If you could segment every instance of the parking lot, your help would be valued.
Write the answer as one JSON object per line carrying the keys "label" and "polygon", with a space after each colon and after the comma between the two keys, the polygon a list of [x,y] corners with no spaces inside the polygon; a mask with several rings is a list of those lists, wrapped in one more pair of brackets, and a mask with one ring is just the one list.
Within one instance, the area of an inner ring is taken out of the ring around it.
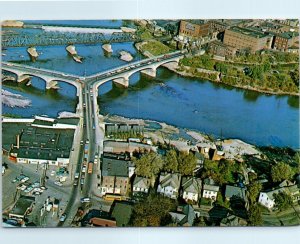
{"label": "parking lot", "polygon": [[[7,158],[3,156],[3,160],[9,166],[2,178],[3,185],[2,206],[3,215],[6,216],[20,195],[35,196],[35,206],[32,213],[28,217],[29,222],[32,222],[38,225],[51,226],[56,226],[59,221],[59,217],[62,215],[67,204],[70,196],[72,185],[71,177],[72,173],[70,171],[64,182],[57,184],[62,174],[58,171],[58,167],[54,166],[50,166],[46,171],[45,176],[45,185],[41,186],[41,177],[44,173],[44,169],[42,165],[38,165],[18,164],[10,162]],[[59,200],[59,204],[58,211],[53,212],[53,208],[50,212],[45,211],[42,217],[40,217],[41,209],[48,197]]]}

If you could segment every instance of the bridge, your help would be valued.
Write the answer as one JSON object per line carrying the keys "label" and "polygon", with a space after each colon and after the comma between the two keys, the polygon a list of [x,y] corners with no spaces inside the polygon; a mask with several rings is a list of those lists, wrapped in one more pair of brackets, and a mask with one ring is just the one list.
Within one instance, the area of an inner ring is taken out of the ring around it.
{"label": "bridge", "polygon": [[15,47],[45,46],[56,45],[84,44],[106,43],[121,42],[131,42],[140,41],[140,38],[136,35],[132,33],[120,32],[114,32],[110,35],[106,35],[102,33],[82,33],[68,32],[64,33],[60,32],[43,32],[37,35],[27,34],[20,34],[2,35],[2,48]]}

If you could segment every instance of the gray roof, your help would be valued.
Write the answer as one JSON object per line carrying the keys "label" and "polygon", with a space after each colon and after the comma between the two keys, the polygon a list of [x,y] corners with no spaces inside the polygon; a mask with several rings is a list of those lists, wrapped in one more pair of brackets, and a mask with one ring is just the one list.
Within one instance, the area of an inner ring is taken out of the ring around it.
{"label": "gray roof", "polygon": [[35,201],[35,199],[34,197],[26,196],[21,196],[18,200],[10,213],[12,214],[24,216],[28,208],[30,208]]}
{"label": "gray roof", "polygon": [[227,198],[238,197],[242,199],[246,200],[246,192],[245,188],[243,188],[235,186],[226,185],[225,196]]}
{"label": "gray roof", "polygon": [[115,176],[124,177],[128,177],[129,172],[128,171],[128,167],[129,161],[113,159],[111,158],[103,158],[102,169],[102,176]]}
{"label": "gray roof", "polygon": [[135,187],[144,188],[148,189],[146,188],[149,188],[150,184],[150,180],[144,177],[136,176],[134,180],[133,185]]}
{"label": "gray roof", "polygon": [[190,205],[182,205],[177,207],[177,211],[175,212],[169,212],[169,213],[176,222],[177,223],[180,225],[183,225],[187,223],[190,225],[188,226],[192,226],[196,215],[194,210],[192,206]]}
{"label": "gray roof", "polygon": [[177,173],[161,173],[159,180],[159,184],[164,188],[165,187],[170,186],[178,189],[180,186],[181,175]]}
{"label": "gray roof", "polygon": [[217,192],[219,191],[219,186],[214,185],[204,184],[203,186],[203,190],[205,190]]}
{"label": "gray roof", "polygon": [[182,180],[182,185],[183,191],[194,193],[198,193],[201,192],[201,180],[199,178],[191,177],[183,177]]}

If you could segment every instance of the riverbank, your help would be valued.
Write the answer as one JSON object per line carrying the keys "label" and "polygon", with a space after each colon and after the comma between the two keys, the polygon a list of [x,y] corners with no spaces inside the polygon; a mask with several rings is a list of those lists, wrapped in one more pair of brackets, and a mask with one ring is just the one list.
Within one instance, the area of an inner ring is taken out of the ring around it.
{"label": "riverbank", "polygon": [[7,106],[12,108],[16,107],[25,108],[31,106],[31,102],[29,99],[25,98],[21,95],[12,93],[3,89],[1,91],[2,99],[2,103]]}
{"label": "riverbank", "polygon": [[261,153],[257,147],[253,145],[247,143],[238,139],[225,139],[221,141],[212,139],[211,137],[201,132],[193,130],[180,128],[161,122],[150,120],[146,120],[134,118],[127,118],[122,116],[112,115],[102,115],[105,122],[117,123],[138,124],[144,126],[144,136],[151,138],[154,143],[167,143],[172,145],[178,149],[179,151],[183,151],[187,152],[191,150],[195,150],[197,151],[199,147],[204,148],[202,147],[216,149],[216,145],[221,142],[226,159],[234,159],[239,161],[243,161],[243,155],[250,155],[255,156],[259,158],[261,157]]}
{"label": "riverbank", "polygon": [[[269,95],[279,95],[300,96],[300,93],[293,92],[275,91],[267,89],[268,90],[255,87],[236,84],[228,84],[228,82],[224,82],[223,78],[227,76],[221,72],[217,71],[208,69],[200,68],[195,68],[188,66],[173,63],[161,65],[183,77],[198,78],[208,80],[215,83],[219,83],[240,89],[253,91]],[[153,53],[154,48],[148,48],[149,44],[149,41],[144,41],[135,45],[140,52],[147,57],[152,57],[156,55]],[[167,48],[163,50],[160,54],[166,53]],[[239,77],[234,77],[232,79],[236,79]]]}

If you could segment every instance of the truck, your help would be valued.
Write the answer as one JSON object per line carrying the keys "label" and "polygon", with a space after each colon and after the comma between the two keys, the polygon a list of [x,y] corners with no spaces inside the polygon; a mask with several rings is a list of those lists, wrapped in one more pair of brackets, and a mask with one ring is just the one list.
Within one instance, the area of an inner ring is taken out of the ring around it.
{"label": "truck", "polygon": [[84,151],[85,154],[89,153],[88,152],[89,145],[87,144],[85,144]]}
{"label": "truck", "polygon": [[88,173],[91,174],[93,170],[93,163],[91,160],[88,165]]}

